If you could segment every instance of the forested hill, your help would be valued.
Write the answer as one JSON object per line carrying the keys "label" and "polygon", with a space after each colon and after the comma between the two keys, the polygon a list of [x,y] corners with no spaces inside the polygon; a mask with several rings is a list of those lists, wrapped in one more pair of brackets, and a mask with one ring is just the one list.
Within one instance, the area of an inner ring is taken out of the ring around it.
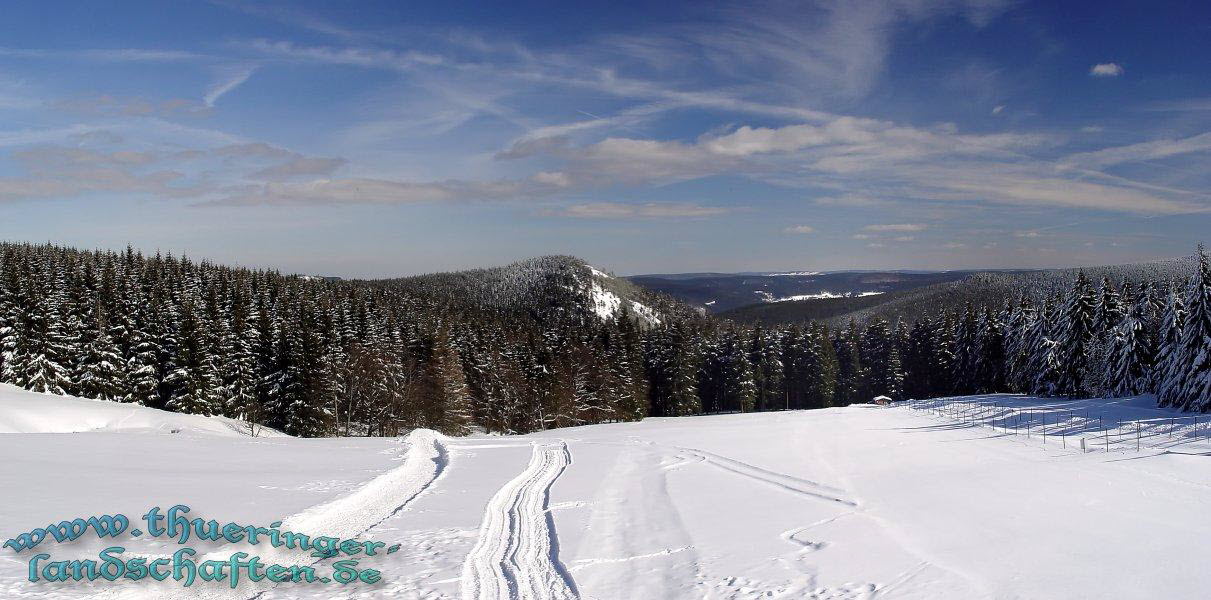
{"label": "forested hill", "polygon": [[874,296],[811,299],[745,306],[721,313],[720,317],[746,323],[760,323],[768,326],[810,320],[822,321],[834,327],[843,327],[852,319],[862,325],[874,318],[881,318],[893,323],[897,321],[911,322],[947,310],[959,310],[968,305],[981,309],[998,309],[1008,299],[1024,295],[1039,303],[1053,294],[1067,289],[1081,271],[1094,280],[1108,279],[1118,285],[1127,282],[1147,282],[1158,284],[1186,280],[1197,267],[1195,256],[1174,259],[1132,264],[1030,271],[996,271],[968,273],[962,279],[891,292]]}
{"label": "forested hill", "polygon": [[336,281],[220,266],[171,256],[145,256],[131,248],[122,253],[83,251],[47,245],[0,244],[0,381],[38,391],[128,402],[189,413],[220,414],[260,422],[301,436],[334,433],[390,434],[419,425],[457,434],[476,426],[493,431],[520,432],[573,424],[640,418],[652,412],[643,361],[641,330],[699,317],[690,308],[617,280],[571,257],[545,257],[494,269],[380,281]]}
{"label": "forested hill", "polygon": [[548,256],[522,261],[506,266],[383,280],[365,281],[361,283],[398,291],[436,305],[448,305],[460,310],[492,311],[505,315],[523,314],[543,322],[564,310],[587,308],[605,320],[628,312],[644,327],[656,326],[665,318],[681,319],[697,317],[703,313],[665,295],[635,285],[624,279],[614,277],[574,257],[566,256]]}

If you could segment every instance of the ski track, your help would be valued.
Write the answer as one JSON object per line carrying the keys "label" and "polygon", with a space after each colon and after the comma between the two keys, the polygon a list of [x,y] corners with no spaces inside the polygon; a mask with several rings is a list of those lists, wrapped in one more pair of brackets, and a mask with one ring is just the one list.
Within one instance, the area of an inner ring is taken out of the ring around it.
{"label": "ski track", "polygon": [[643,445],[620,443],[613,459],[613,466],[604,474],[593,498],[585,535],[578,545],[576,558],[570,568],[576,572],[578,586],[586,598],[607,599],[701,597],[691,586],[703,578],[699,557],[668,487],[669,463],[682,457],[663,452],[655,452]]}
{"label": "ski track", "polygon": [[571,600],[579,597],[573,580],[558,559],[558,541],[552,516],[548,510],[550,488],[571,462],[571,455],[565,441],[534,443],[531,460],[524,471],[497,491],[487,504],[476,544],[466,557],[462,572],[462,595],[464,600]]}
{"label": "ski track", "polygon": [[[305,533],[313,537],[323,535],[346,539],[358,537],[403,510],[430,487],[441,476],[450,461],[443,436],[431,430],[419,429],[411,431],[404,439],[404,464],[379,475],[350,494],[310,508],[284,519],[278,530]],[[199,586],[190,588],[170,587],[154,592],[155,597],[161,600],[187,599],[192,600],[230,599],[232,591],[224,581],[215,586]],[[258,548],[263,563],[314,565],[325,559],[315,559],[307,552],[265,546]],[[149,591],[145,585],[138,588],[109,588],[96,597],[126,600],[148,597]],[[260,598],[276,586],[264,579],[260,584],[244,581],[253,587],[245,589],[244,598]],[[196,558],[198,562],[206,560],[225,560],[239,548],[224,546]]]}
{"label": "ski track", "polygon": [[859,502],[849,496],[843,489],[759,467],[704,450],[677,446],[665,446],[648,440],[640,443],[659,448],[664,448],[687,455],[701,462],[732,473],[767,484],[794,494],[856,508]]}

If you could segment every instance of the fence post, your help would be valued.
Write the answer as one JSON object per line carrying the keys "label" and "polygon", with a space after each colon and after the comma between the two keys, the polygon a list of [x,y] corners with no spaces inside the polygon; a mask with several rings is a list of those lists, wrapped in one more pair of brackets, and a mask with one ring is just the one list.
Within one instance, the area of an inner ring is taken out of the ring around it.
{"label": "fence post", "polygon": [[1136,422],[1137,444],[1137,445],[1136,449],[1138,453],[1140,450],[1140,424],[1138,420]]}

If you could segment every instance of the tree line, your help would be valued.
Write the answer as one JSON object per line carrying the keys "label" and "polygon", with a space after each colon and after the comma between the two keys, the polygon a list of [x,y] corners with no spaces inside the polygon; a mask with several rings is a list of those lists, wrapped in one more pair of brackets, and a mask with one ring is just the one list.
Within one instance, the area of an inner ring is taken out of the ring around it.
{"label": "tree line", "polygon": [[478,429],[506,433],[661,416],[814,408],[865,402],[880,394],[896,399],[1001,391],[1072,397],[1156,393],[1161,404],[1194,411],[1211,408],[1211,274],[1200,246],[1197,271],[1188,282],[1103,280],[1098,287],[1079,272],[1067,291],[1041,295],[1026,292],[998,309],[967,307],[896,324],[877,318],[834,330],[814,322],[765,329],[707,318],[658,300],[660,319],[636,318],[624,303],[615,318],[601,318],[586,294],[588,266],[567,257],[546,257],[500,269],[382,282],[332,281],[216,265],[167,255],[76,250],[49,245],[0,244],[0,381],[35,391],[131,403],[180,412],[227,416],[301,435],[392,435],[417,426],[459,435]]}

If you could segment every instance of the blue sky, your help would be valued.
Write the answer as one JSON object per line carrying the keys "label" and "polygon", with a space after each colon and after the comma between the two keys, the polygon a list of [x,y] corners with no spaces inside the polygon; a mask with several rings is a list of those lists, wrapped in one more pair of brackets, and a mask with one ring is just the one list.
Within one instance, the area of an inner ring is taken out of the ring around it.
{"label": "blue sky", "polygon": [[113,3],[7,2],[0,26],[0,238],[106,248],[137,247],[294,272],[373,277],[492,265],[541,254],[572,254],[619,273],[806,269],[1035,267],[1128,262],[1189,254],[1211,225],[1211,9],[1207,3],[947,1],[900,0],[790,3],[602,3],[596,7],[564,2],[456,3]]}

